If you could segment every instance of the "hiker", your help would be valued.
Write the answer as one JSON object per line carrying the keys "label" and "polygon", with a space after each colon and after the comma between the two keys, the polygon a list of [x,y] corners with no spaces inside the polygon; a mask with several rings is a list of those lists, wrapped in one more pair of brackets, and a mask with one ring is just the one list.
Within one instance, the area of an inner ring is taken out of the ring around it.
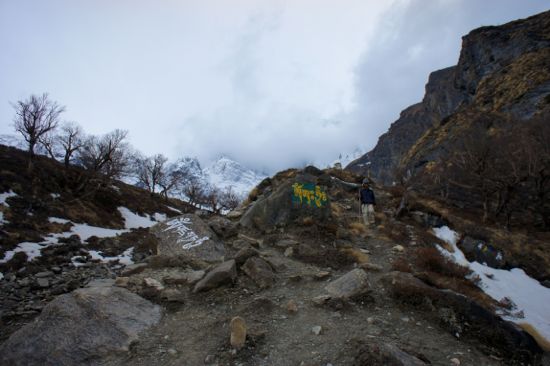
{"label": "hiker", "polygon": [[375,213],[374,209],[375,201],[375,196],[373,191],[369,187],[369,181],[365,178],[362,183],[362,187],[359,192],[359,197],[361,204],[361,211],[365,225],[369,226],[375,224]]}

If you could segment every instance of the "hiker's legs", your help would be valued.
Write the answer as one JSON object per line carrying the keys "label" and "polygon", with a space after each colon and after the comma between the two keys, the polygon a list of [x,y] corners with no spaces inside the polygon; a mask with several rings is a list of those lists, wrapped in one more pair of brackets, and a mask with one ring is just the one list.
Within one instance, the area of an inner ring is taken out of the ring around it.
{"label": "hiker's legs", "polygon": [[361,206],[361,210],[364,224],[368,226],[369,225],[368,208],[369,205],[365,204],[362,204]]}
{"label": "hiker's legs", "polygon": [[372,204],[368,204],[367,207],[367,224],[374,225],[375,223],[375,214],[374,205]]}

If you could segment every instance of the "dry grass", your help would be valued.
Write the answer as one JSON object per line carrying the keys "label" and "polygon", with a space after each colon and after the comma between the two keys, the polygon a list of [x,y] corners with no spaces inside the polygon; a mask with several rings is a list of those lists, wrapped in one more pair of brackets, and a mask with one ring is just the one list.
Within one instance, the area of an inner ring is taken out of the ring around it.
{"label": "dry grass", "polygon": [[526,332],[533,337],[539,346],[546,352],[550,352],[550,340],[549,340],[539,333],[540,332],[531,325],[532,324],[524,323],[519,323],[518,325]]}
{"label": "dry grass", "polygon": [[353,222],[349,224],[348,227],[351,233],[355,236],[363,236],[367,234],[368,230],[364,223],[360,222]]}
{"label": "dry grass", "polygon": [[345,248],[341,249],[341,253],[342,252],[348,256],[352,258],[353,258],[356,263],[361,264],[368,263],[370,258],[369,257],[366,253],[364,253],[358,249],[356,248]]}
{"label": "dry grass", "polygon": [[403,272],[412,273],[413,271],[410,262],[403,257],[398,257],[392,264],[392,269],[396,271]]}
{"label": "dry grass", "polygon": [[335,219],[341,218],[344,211],[344,207],[340,204],[333,202],[331,205],[331,214]]}
{"label": "dry grass", "polygon": [[450,277],[463,278],[470,273],[469,269],[452,262],[446,258],[434,247],[422,247],[416,249],[414,255],[414,263],[420,270],[437,273],[446,276]]}

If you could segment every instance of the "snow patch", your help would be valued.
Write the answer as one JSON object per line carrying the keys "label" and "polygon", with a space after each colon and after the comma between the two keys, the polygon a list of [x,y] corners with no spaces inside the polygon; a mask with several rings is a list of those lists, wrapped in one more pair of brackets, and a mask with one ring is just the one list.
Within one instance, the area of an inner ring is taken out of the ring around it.
{"label": "snow patch", "polygon": [[[79,236],[82,241],[86,241],[93,236],[100,238],[113,237],[128,232],[132,229],[142,227],[147,228],[152,226],[161,221],[166,220],[166,214],[156,213],[152,215],[153,219],[148,215],[144,216],[140,216],[123,207],[118,208],[125,221],[125,229],[112,229],[92,226],[87,224],[73,223],[69,220],[56,217],[47,218],[49,222],[62,224],[71,223],[72,225],[69,231],[51,234],[45,237],[43,241],[39,243],[22,242],[14,250],[6,252],[4,258],[0,260],[0,263],[5,263],[13,258],[14,254],[22,251],[28,254],[28,262],[41,255],[41,250],[52,245],[57,245],[60,238],[67,238],[75,234]],[[131,259],[131,252],[129,257],[107,257],[110,258],[118,258],[123,265]],[[74,260],[73,257],[72,263],[78,266]],[[2,221],[3,216],[0,216],[0,224]]]}
{"label": "snow patch", "polygon": [[54,200],[59,198],[62,196],[58,193],[51,193],[50,195]]}
{"label": "snow patch", "polygon": [[1,281],[4,277],[3,273],[0,272],[0,279]]}
{"label": "snow patch", "polygon": [[69,220],[61,218],[55,217],[49,217],[48,220],[50,223],[54,223],[65,224],[70,222]]}
{"label": "snow patch", "polygon": [[165,206],[169,209],[177,213],[182,214],[184,213],[180,210],[176,208],[169,206]]}
{"label": "snow patch", "polygon": [[27,242],[19,243],[15,249],[5,252],[4,258],[0,260],[0,263],[5,263],[12,259],[15,254],[19,252],[23,252],[27,254],[27,260],[30,261],[37,257],[41,256],[41,249],[48,246],[47,244]]}
{"label": "snow patch", "polygon": [[4,220],[3,212],[1,210],[0,212],[0,226],[5,224],[10,223],[6,220]]}
{"label": "snow patch", "polygon": [[127,265],[134,264],[132,258],[134,247],[131,247],[123,252],[123,253],[117,256],[107,257],[109,256],[103,256],[101,251],[97,251],[93,250],[88,251],[92,258],[92,260],[98,260],[103,263],[114,262],[112,261],[117,261],[121,264]]}
{"label": "snow patch", "polygon": [[162,221],[166,220],[166,214],[156,213],[152,215],[153,219],[149,215],[141,216],[134,213],[125,207],[119,207],[118,209],[125,221],[125,227],[127,230],[141,227],[146,228],[150,227],[158,223],[158,221]]}
{"label": "snow patch", "polygon": [[17,194],[10,190],[9,192],[1,193],[0,194],[0,204],[5,206],[8,207],[9,207],[9,205],[6,201],[8,198],[18,196]]}
{"label": "snow patch", "polygon": [[480,279],[479,286],[484,292],[497,301],[507,298],[515,304],[514,313],[500,315],[505,319],[518,324],[529,324],[548,342],[550,342],[550,300],[550,289],[543,286],[536,280],[530,277],[521,268],[514,268],[510,270],[496,269],[477,262],[469,262],[456,244],[459,236],[457,233],[447,227],[433,229],[436,236],[451,245],[453,252],[448,251],[440,246],[436,246],[442,254],[459,264],[469,268]]}

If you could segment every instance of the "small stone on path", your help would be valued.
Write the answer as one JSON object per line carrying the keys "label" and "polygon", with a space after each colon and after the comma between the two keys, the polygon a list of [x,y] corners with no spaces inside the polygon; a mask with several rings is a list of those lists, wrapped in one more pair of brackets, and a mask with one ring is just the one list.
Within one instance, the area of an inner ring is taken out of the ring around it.
{"label": "small stone on path", "polygon": [[311,328],[312,333],[316,335],[320,335],[321,331],[322,331],[322,327],[320,326],[315,326]]}
{"label": "small stone on path", "polygon": [[244,346],[246,339],[247,329],[245,320],[238,316],[232,319],[230,323],[231,334],[230,337],[230,342],[231,346],[235,349],[240,349]]}
{"label": "small stone on path", "polygon": [[291,313],[295,313],[299,310],[298,309],[296,302],[293,300],[289,300],[286,307],[288,312]]}

